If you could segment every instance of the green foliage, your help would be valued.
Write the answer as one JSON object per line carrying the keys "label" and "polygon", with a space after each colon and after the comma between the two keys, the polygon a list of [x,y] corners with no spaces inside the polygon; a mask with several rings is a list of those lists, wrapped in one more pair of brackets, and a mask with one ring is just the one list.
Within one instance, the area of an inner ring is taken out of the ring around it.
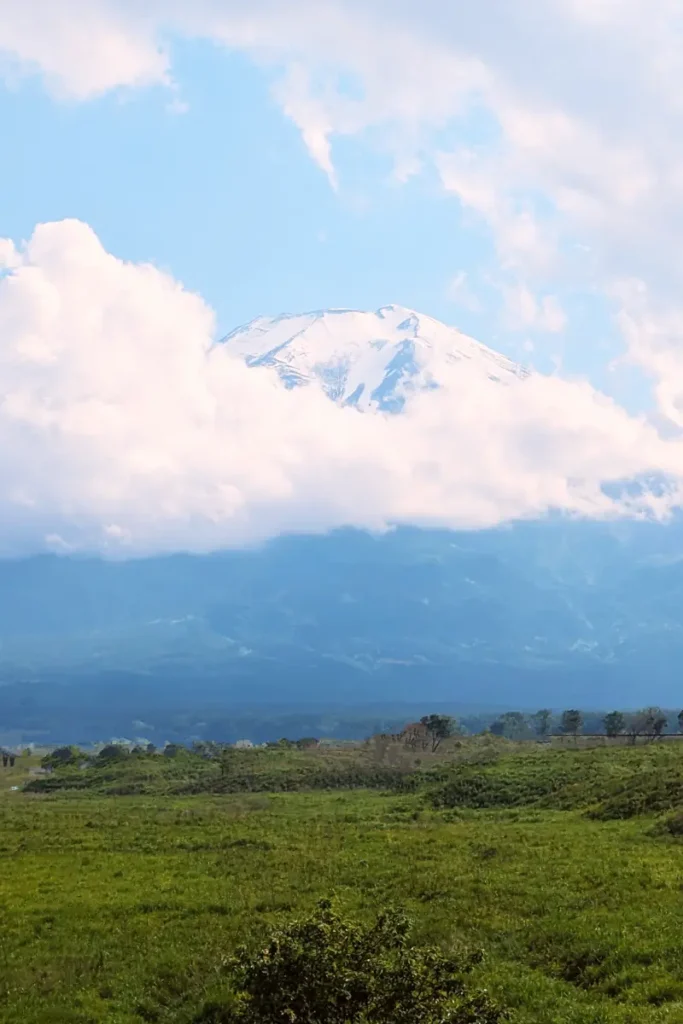
{"label": "green foliage", "polygon": [[616,737],[624,732],[626,727],[626,719],[622,712],[616,710],[606,714],[602,722],[607,736],[612,738]]}
{"label": "green foliage", "polygon": [[531,724],[535,734],[541,738],[547,737],[550,732],[552,721],[552,711],[549,709],[540,709],[531,716]]}
{"label": "green foliage", "polygon": [[304,737],[296,740],[296,747],[301,750],[311,749],[317,747],[319,743],[318,739],[314,737]]}
{"label": "green foliage", "polygon": [[[308,917],[319,896],[337,890],[351,919],[368,929],[390,901],[407,908],[414,923],[408,948],[486,949],[486,957],[465,979],[472,991],[484,988],[509,1011],[514,1024],[674,1024],[683,1019],[683,962],[679,954],[683,903],[676,824],[670,829],[651,818],[601,821],[576,811],[547,808],[595,806],[596,795],[647,778],[681,778],[683,743],[676,739],[638,746],[607,743],[601,750],[549,750],[531,743],[530,753],[504,754],[513,745],[492,741],[472,745],[470,772],[515,779],[527,802],[482,809],[431,810],[421,793],[399,795],[367,790],[169,795],[168,784],[196,768],[218,773],[217,765],[189,755],[169,760],[159,756],[72,772],[73,776],[111,777],[118,786],[131,770],[153,772],[154,796],[101,797],[96,789],[52,793],[41,799],[20,792],[0,791],[0,979],[0,1020],[25,1024],[189,1024],[202,1013],[226,1014],[235,1007],[234,976],[224,968],[240,945],[262,951],[272,934]],[[272,758],[281,774],[300,771],[302,752],[244,751],[253,772]],[[552,794],[528,803],[545,775],[564,783]],[[681,800],[668,811],[672,822]]]}
{"label": "green foliage", "polygon": [[653,830],[653,834],[658,835],[666,835],[677,838],[683,837],[683,811],[679,811],[657,822]]}
{"label": "green foliage", "polygon": [[451,716],[435,714],[431,714],[422,717],[419,722],[424,726],[431,741],[432,751],[435,751],[443,741],[453,735],[457,728],[457,722]]}
{"label": "green foliage", "polygon": [[517,711],[509,711],[501,715],[490,727],[490,731],[495,735],[511,739],[523,739],[528,737],[530,733],[529,726],[525,715]]}
{"label": "green foliage", "polygon": [[121,745],[113,743],[104,746],[97,754],[97,761],[101,764],[109,764],[114,762],[127,760],[130,755],[129,751]]}
{"label": "green foliage", "polygon": [[536,749],[526,754],[510,754],[485,764],[462,764],[433,773],[440,784],[430,789],[430,799],[435,807],[497,808],[531,806],[561,809],[583,809],[596,819],[628,818],[637,815],[658,813],[678,806],[683,790],[683,748],[675,741],[666,745],[586,749],[552,750]]}
{"label": "green foliage", "polygon": [[74,761],[57,767],[52,775],[31,780],[26,787],[29,792],[42,793],[64,790],[84,790],[104,794],[165,793],[180,794],[290,791],[304,789],[339,789],[362,788],[401,789],[414,787],[421,776],[398,766],[379,765],[357,748],[349,750],[278,744],[271,748],[238,750],[232,747],[204,746],[191,750],[174,745],[166,746],[163,757],[145,753],[130,755],[124,750],[123,756],[99,756],[82,771],[74,771]]}
{"label": "green foliage", "polygon": [[232,1024],[239,1021],[245,1024],[356,1024],[496,1024],[505,1017],[484,992],[470,993],[465,978],[482,961],[482,954],[446,953],[433,946],[413,946],[408,943],[410,924],[406,915],[394,909],[383,910],[372,925],[357,924],[341,916],[331,900],[321,900],[314,913],[275,931],[264,946],[255,951],[242,946],[228,962],[238,996],[225,1006],[210,1003],[196,1018],[197,1024]]}
{"label": "green foliage", "polygon": [[42,768],[55,769],[72,766],[77,764],[85,757],[77,747],[73,746],[63,746],[53,750],[42,758],[41,762]]}
{"label": "green foliage", "polygon": [[576,709],[569,709],[562,712],[560,727],[562,732],[576,737],[582,730],[583,726],[583,716],[581,711]]}
{"label": "green foliage", "polygon": [[184,748],[180,745],[173,743],[169,743],[164,747],[163,752],[163,756],[167,758],[175,758],[184,751]]}

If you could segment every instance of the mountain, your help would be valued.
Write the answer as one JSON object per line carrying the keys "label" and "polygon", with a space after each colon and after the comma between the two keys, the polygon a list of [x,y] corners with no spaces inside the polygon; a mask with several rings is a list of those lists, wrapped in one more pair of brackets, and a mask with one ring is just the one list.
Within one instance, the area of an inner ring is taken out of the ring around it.
{"label": "mountain", "polygon": [[251,366],[270,366],[275,368],[287,387],[321,385],[332,400],[366,411],[400,412],[410,394],[439,387],[448,371],[456,368],[463,387],[477,378],[505,385],[523,378],[528,372],[503,356],[458,331],[431,318],[402,307],[390,305],[371,312],[340,309],[257,319],[226,336],[222,342]]}
{"label": "mountain", "polygon": [[679,668],[683,654],[683,564],[679,556],[683,530],[636,522],[625,528],[557,520],[477,533],[457,533],[403,529],[376,537],[348,529],[322,537],[286,537],[258,549],[203,557],[181,556],[118,562],[49,556],[0,564],[0,698],[0,735],[75,740],[114,735],[180,738],[214,733],[218,714],[223,734],[239,710],[322,706],[351,707],[420,702],[423,706],[486,705],[506,708],[638,706],[655,701],[667,706],[683,704]]}
{"label": "mountain", "polygon": [[[337,530],[326,536],[283,536],[259,548],[198,557],[184,555],[119,562],[52,556],[0,562],[0,737],[80,739],[101,735],[210,735],[221,715],[223,734],[232,735],[226,719],[247,705],[268,707],[424,704],[426,711],[448,705],[624,707],[656,702],[670,707],[683,704],[679,670],[683,655],[683,524],[579,522],[556,516],[476,533],[401,528],[376,537],[358,530]],[[221,341],[253,366],[273,366],[288,387],[322,387],[333,401],[352,404],[366,413],[399,415],[411,396],[447,385],[464,389],[483,380],[493,388],[519,386],[528,372],[460,332],[406,309],[389,305],[373,313],[333,310],[253,321]]]}

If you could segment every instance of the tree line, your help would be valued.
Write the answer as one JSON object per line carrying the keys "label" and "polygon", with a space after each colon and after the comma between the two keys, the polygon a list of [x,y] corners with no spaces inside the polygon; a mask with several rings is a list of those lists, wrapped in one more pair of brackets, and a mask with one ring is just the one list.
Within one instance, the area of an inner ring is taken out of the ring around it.
{"label": "tree line", "polygon": [[[520,740],[531,738],[547,739],[552,735],[568,735],[576,738],[584,732],[584,713],[578,709],[565,709],[558,717],[549,709],[541,709],[529,715],[517,711],[507,711],[491,723],[489,730],[493,735]],[[607,713],[600,720],[602,731],[607,737],[614,738],[625,736],[634,744],[641,736],[653,740],[662,736],[670,723],[670,716],[657,706],[651,706],[632,712],[614,710]],[[677,731],[683,735],[683,709],[675,717]]]}

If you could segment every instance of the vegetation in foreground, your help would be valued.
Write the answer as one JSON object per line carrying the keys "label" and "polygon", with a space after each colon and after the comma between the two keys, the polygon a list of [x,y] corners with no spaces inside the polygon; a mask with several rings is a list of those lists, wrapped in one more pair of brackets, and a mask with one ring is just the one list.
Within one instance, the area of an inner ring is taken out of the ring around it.
{"label": "vegetation in foreground", "polygon": [[[305,771],[378,764],[375,748],[235,751],[226,768],[196,753],[114,756],[86,766],[65,765],[43,779],[26,774],[37,766],[23,758],[0,776],[0,1020],[33,1024],[236,1022],[247,1010],[264,949],[297,942],[297,928],[314,926],[319,898],[336,892],[342,930],[365,936],[389,905],[403,906],[414,923],[405,954],[450,964],[452,1012],[481,997],[476,1022],[501,1007],[520,1024],[622,1024],[683,1022],[681,794],[683,790],[683,745],[659,743],[586,749],[571,742],[563,749],[485,737],[448,740],[434,753],[413,751],[411,765],[391,768],[413,780],[409,791],[311,787]],[[228,792],[236,758],[255,791]],[[290,780],[272,792],[262,791],[258,776],[277,772]],[[111,796],[140,772],[147,772],[137,795]],[[274,1001],[268,1013],[259,1020],[284,1020],[285,1005]],[[380,1020],[369,1002],[358,1009],[359,1019]],[[379,949],[378,964],[404,954]],[[85,786],[54,785],[78,777]],[[202,771],[212,786],[196,786]],[[46,781],[51,791],[30,792]],[[28,780],[29,792],[11,788]],[[223,777],[224,792],[213,787]]]}
{"label": "vegetation in foreground", "polygon": [[481,953],[444,952],[435,946],[411,946],[408,941],[410,924],[404,914],[392,908],[379,914],[375,922],[365,926],[344,919],[335,909],[331,900],[321,900],[313,914],[274,932],[264,948],[252,951],[243,946],[228,962],[233,988],[228,999],[205,1006],[195,1024],[288,1024],[293,1021],[303,1024],[454,1024],[499,1024],[507,1015],[482,992],[469,992],[466,978],[481,960]]}

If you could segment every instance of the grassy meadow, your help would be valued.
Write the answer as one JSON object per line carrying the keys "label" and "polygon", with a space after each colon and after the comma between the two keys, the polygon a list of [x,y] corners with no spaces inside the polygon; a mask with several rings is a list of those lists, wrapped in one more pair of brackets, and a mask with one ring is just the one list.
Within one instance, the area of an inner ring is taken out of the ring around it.
{"label": "grassy meadow", "polygon": [[370,747],[308,751],[239,751],[221,766],[192,755],[130,757],[114,763],[58,770],[42,779],[29,774],[37,763],[26,757],[0,773],[0,1021],[15,1024],[191,1022],[228,992],[224,958],[240,943],[258,944],[272,927],[310,909],[319,897],[336,893],[345,910],[363,920],[393,901],[406,909],[414,920],[416,941],[484,949],[486,956],[473,981],[490,992],[519,1024],[614,1024],[683,1022],[683,826],[680,815],[683,786],[683,743],[657,743],[635,747],[567,748],[475,740],[450,743],[436,755],[412,756],[410,763]]}

